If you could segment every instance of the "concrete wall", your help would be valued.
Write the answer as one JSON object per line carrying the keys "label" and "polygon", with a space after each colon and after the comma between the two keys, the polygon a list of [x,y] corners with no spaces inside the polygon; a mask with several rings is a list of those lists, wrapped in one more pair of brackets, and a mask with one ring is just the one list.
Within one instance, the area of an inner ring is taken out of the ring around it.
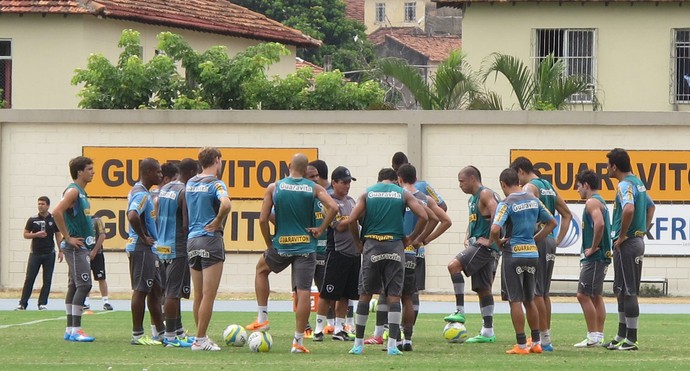
{"label": "concrete wall", "polygon": [[[12,107],[16,109],[30,109],[34,108],[51,109],[73,109],[78,107],[79,99],[77,95],[81,87],[70,85],[75,69],[85,68],[90,54],[102,54],[115,65],[122,50],[117,46],[123,29],[133,29],[140,32],[144,60],[148,61],[154,56],[158,43],[156,36],[161,32],[167,31],[181,35],[196,50],[202,52],[213,46],[222,45],[228,47],[228,54],[232,56],[250,46],[260,44],[258,40],[240,38],[126,21],[103,19],[88,15],[83,16],[73,15],[66,16],[29,14],[21,16],[12,14],[3,14],[0,24],[0,38],[12,40]],[[271,67],[267,74],[284,76],[295,71],[295,46],[289,46],[290,54]]]}
{"label": "concrete wall", "polygon": [[[317,147],[321,158],[331,167],[346,165],[358,180],[352,184],[351,194],[356,197],[368,186],[374,183],[379,168],[390,166],[390,158],[395,151],[405,151],[420,171],[421,177],[429,181],[446,200],[453,223],[452,228],[427,250],[427,289],[432,292],[451,292],[452,287],[446,268],[447,263],[459,252],[467,225],[467,196],[457,188],[457,171],[464,166],[471,163],[481,169],[485,186],[498,189],[498,175],[509,163],[510,149],[593,149],[606,150],[619,146],[629,149],[672,150],[686,149],[690,130],[690,116],[684,113],[538,112],[383,111],[361,112],[311,112],[237,111],[174,112],[170,111],[0,110],[0,287],[16,289],[22,285],[30,242],[22,238],[22,229],[27,218],[35,213],[36,198],[44,194],[56,201],[69,181],[67,162],[82,153],[82,146],[129,146],[196,147],[208,145],[223,147]],[[690,257],[645,257],[643,276],[668,276],[671,295],[690,295]],[[239,292],[253,292],[253,273],[258,253],[228,253],[220,290]],[[127,260],[123,252],[106,252],[109,285],[113,291],[129,291]],[[555,274],[577,274],[579,269],[578,257],[562,256],[557,259]],[[54,287],[58,290],[65,289],[66,264],[57,265]],[[285,272],[272,280],[274,290],[285,291],[289,289],[289,273]],[[494,292],[501,290],[496,283]]]}
{"label": "concrete wall", "polygon": [[[530,64],[532,35],[535,28],[596,28],[595,43],[597,93],[605,111],[658,111],[689,110],[688,104],[673,107],[670,100],[672,29],[690,27],[690,7],[679,7],[677,3],[623,3],[585,2],[581,3],[533,2],[525,3],[473,3],[466,9],[463,19],[463,50],[468,56],[470,64],[478,70],[483,59],[496,52],[515,56]],[[513,104],[518,107],[504,78],[495,88],[503,96],[505,108]],[[592,110],[589,106],[579,106],[578,109]]]}

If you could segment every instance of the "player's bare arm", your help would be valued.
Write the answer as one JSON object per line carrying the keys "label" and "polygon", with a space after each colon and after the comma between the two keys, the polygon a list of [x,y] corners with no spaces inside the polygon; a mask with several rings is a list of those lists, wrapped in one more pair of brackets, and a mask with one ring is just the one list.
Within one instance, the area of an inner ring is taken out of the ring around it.
{"label": "player's bare arm", "polygon": [[312,234],[315,238],[318,238],[332,222],[337,214],[339,209],[338,205],[335,201],[321,185],[315,184],[315,195],[323,204],[325,213],[323,223],[317,228],[307,228]]}
{"label": "player's bare arm", "polygon": [[266,247],[269,248],[272,246],[272,239],[269,222],[272,209],[274,205],[272,196],[275,189],[275,182],[267,187],[262,204],[259,220],[259,224],[261,232],[265,242]]}
{"label": "player's bare arm", "polygon": [[587,200],[585,207],[587,212],[590,216],[593,222],[593,230],[592,245],[585,249],[584,253],[587,258],[592,255],[599,250],[599,245],[603,236],[605,226],[603,217],[602,208],[607,206],[602,205],[599,201],[593,198]]}
{"label": "player's bare arm", "polygon": [[67,243],[73,246],[84,247],[84,239],[70,236],[65,223],[64,215],[65,211],[73,206],[78,199],[78,190],[70,187],[63,195],[63,197],[55,207],[53,211],[53,216],[57,227]]}

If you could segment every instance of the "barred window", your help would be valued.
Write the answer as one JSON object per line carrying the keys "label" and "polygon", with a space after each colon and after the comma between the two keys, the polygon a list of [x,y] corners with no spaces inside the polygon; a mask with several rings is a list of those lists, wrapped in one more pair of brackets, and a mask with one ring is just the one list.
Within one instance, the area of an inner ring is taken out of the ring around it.
{"label": "barred window", "polygon": [[673,101],[677,103],[690,103],[690,29],[676,29],[673,36],[672,59],[672,66],[673,70],[672,77]]}
{"label": "barred window", "polygon": [[0,39],[0,87],[1,93],[0,98],[6,102],[6,108],[10,108],[11,104],[11,65],[12,67],[11,41]]}
{"label": "barred window", "polygon": [[565,71],[568,76],[579,75],[585,78],[591,88],[589,93],[576,94],[572,96],[569,101],[573,103],[591,103],[593,99],[592,93],[594,92],[596,75],[595,36],[595,29],[536,29],[534,35],[533,48],[535,67],[547,56],[552,53],[557,60],[563,60],[565,64]]}
{"label": "barred window", "polygon": [[375,22],[378,23],[383,23],[385,20],[386,15],[385,8],[385,3],[376,3],[375,6]]}
{"label": "barred window", "polygon": [[416,3],[414,2],[406,2],[404,5],[404,18],[405,22],[416,22]]}

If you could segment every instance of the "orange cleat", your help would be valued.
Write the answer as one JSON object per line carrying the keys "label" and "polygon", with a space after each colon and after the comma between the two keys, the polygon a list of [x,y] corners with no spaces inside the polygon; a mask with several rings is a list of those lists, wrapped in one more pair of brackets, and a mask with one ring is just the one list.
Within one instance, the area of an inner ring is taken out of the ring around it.
{"label": "orange cleat", "polygon": [[526,355],[530,353],[530,349],[528,348],[522,348],[517,344],[515,344],[513,348],[509,350],[506,351],[506,354],[515,354]]}
{"label": "orange cleat", "polygon": [[323,332],[326,335],[332,335],[334,332],[334,326],[333,326],[328,325],[324,327]]}
{"label": "orange cleat", "polygon": [[256,331],[265,332],[269,330],[270,328],[269,322],[268,320],[262,323],[260,323],[256,320],[250,324],[246,326],[245,325],[246,330],[251,331]]}

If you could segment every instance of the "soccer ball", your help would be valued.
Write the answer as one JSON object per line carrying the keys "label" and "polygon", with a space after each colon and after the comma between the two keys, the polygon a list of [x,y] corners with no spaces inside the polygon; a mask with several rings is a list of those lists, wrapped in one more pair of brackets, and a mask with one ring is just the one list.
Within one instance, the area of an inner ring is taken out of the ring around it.
{"label": "soccer ball", "polygon": [[464,343],[468,339],[469,335],[465,327],[462,323],[456,322],[450,322],[444,327],[443,331],[443,335],[444,339],[450,343]]}
{"label": "soccer ball", "polygon": [[247,342],[247,333],[245,329],[241,326],[236,324],[232,324],[227,326],[223,332],[223,338],[225,342],[228,346],[241,347]]}
{"label": "soccer ball", "polygon": [[249,335],[248,342],[249,349],[253,352],[266,352],[270,351],[273,342],[271,335],[267,332],[254,332]]}

